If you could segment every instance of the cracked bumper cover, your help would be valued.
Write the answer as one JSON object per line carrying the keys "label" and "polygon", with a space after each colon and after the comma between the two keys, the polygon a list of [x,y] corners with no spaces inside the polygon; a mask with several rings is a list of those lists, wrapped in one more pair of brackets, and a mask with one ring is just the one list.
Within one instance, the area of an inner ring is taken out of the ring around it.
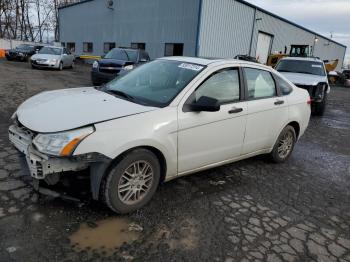
{"label": "cracked bumper cover", "polygon": [[71,171],[78,171],[86,169],[90,167],[91,185],[92,193],[94,199],[98,199],[100,185],[104,174],[112,160],[98,153],[94,153],[69,157],[54,157],[43,154],[35,149],[32,145],[33,134],[29,131],[12,124],[9,129],[9,138],[12,144],[21,152],[25,155],[30,174],[34,178],[38,180],[43,180],[51,175]]}
{"label": "cracked bumper cover", "polygon": [[45,179],[48,175],[58,173],[69,171],[77,171],[85,169],[89,167],[89,162],[84,162],[77,158],[73,157],[68,158],[52,157],[41,153],[35,149],[32,145],[32,138],[30,134],[22,129],[12,125],[9,129],[9,138],[13,145],[20,151],[25,155],[31,176],[36,179]]}

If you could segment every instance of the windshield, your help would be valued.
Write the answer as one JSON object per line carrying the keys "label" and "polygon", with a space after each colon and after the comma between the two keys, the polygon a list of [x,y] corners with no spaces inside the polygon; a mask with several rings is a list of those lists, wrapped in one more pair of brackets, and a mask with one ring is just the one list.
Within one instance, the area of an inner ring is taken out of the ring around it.
{"label": "windshield", "polygon": [[116,49],[113,49],[109,52],[108,52],[104,58],[109,59],[113,59],[125,61],[131,61],[136,62],[137,60],[137,51],[135,50],[127,50],[115,48]]}
{"label": "windshield", "polygon": [[323,63],[319,62],[310,61],[294,60],[281,60],[276,67],[276,70],[280,72],[288,72],[299,73],[317,75],[321,76],[325,76],[325,73]]}
{"label": "windshield", "polygon": [[176,61],[162,60],[156,60],[138,67],[127,74],[110,82],[104,87],[104,91],[115,94],[119,97],[125,98],[133,102],[152,106],[163,107],[168,105],[188,84],[196,76],[204,69],[204,66]]}
{"label": "windshield", "polygon": [[62,51],[62,49],[60,48],[46,47],[44,47],[37,53],[42,54],[58,55],[61,55]]}
{"label": "windshield", "polygon": [[34,46],[30,45],[22,44],[18,46],[17,45],[16,49],[26,50],[30,50],[34,49]]}

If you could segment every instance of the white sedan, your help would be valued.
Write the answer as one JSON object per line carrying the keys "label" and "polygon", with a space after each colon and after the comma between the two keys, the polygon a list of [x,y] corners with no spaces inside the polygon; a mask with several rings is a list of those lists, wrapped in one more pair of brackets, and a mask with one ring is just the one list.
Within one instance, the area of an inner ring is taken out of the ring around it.
{"label": "white sedan", "polygon": [[10,140],[26,156],[31,175],[35,181],[44,180],[50,184],[58,183],[61,172],[82,170],[89,168],[93,198],[104,200],[111,209],[118,213],[125,213],[133,211],[143,206],[151,199],[160,183],[203,170],[230,163],[261,154],[270,154],[272,160],[279,163],[287,160],[290,156],[297,140],[302,136],[308,125],[310,117],[310,98],[308,92],[298,88],[276,71],[263,65],[235,60],[214,60],[195,58],[173,57],[159,59],[145,64],[99,88],[90,87],[44,92],[29,99],[20,106],[13,117],[14,123],[9,129]]}
{"label": "white sedan", "polygon": [[60,47],[56,47],[46,46],[41,49],[38,53],[32,56],[30,60],[32,68],[51,68],[55,69],[62,70],[65,68],[73,68],[74,66],[74,55],[69,52],[66,48]]}

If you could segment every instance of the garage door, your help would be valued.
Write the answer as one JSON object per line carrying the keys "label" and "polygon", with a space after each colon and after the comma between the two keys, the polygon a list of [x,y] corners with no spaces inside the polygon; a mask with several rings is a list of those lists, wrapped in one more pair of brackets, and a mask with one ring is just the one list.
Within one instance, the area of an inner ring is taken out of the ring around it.
{"label": "garage door", "polygon": [[268,59],[268,57],[270,50],[272,40],[272,36],[267,34],[261,33],[259,31],[258,38],[256,53],[256,57],[259,61],[261,63],[266,64]]}

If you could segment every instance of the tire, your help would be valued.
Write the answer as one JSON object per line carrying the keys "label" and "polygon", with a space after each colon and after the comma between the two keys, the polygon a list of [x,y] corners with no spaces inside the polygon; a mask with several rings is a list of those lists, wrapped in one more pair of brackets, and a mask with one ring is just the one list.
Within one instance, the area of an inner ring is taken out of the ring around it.
{"label": "tire", "polygon": [[324,94],[323,100],[321,102],[315,103],[312,105],[312,114],[316,116],[323,116],[326,108],[327,100],[327,91],[325,91]]}
{"label": "tire", "polygon": [[[157,156],[150,151],[145,149],[138,149],[129,153],[120,159],[114,167],[109,171],[102,184],[101,193],[103,200],[110,209],[119,214],[124,214],[132,212],[146,205],[151,199],[155,193],[159,183],[160,175],[160,166]],[[145,172],[143,176],[140,171]],[[135,172],[136,176],[132,176]],[[137,194],[139,197],[137,200]]]}
{"label": "tire", "polygon": [[73,61],[70,67],[72,70],[73,68],[74,70],[75,64]]}
{"label": "tire", "polygon": [[63,69],[63,62],[60,62],[59,66],[58,70],[59,68],[59,71],[62,71]]}
{"label": "tire", "polygon": [[276,163],[282,163],[288,160],[292,153],[296,142],[296,134],[295,129],[291,126],[287,125],[282,131],[278,138],[270,155],[271,160]]}

